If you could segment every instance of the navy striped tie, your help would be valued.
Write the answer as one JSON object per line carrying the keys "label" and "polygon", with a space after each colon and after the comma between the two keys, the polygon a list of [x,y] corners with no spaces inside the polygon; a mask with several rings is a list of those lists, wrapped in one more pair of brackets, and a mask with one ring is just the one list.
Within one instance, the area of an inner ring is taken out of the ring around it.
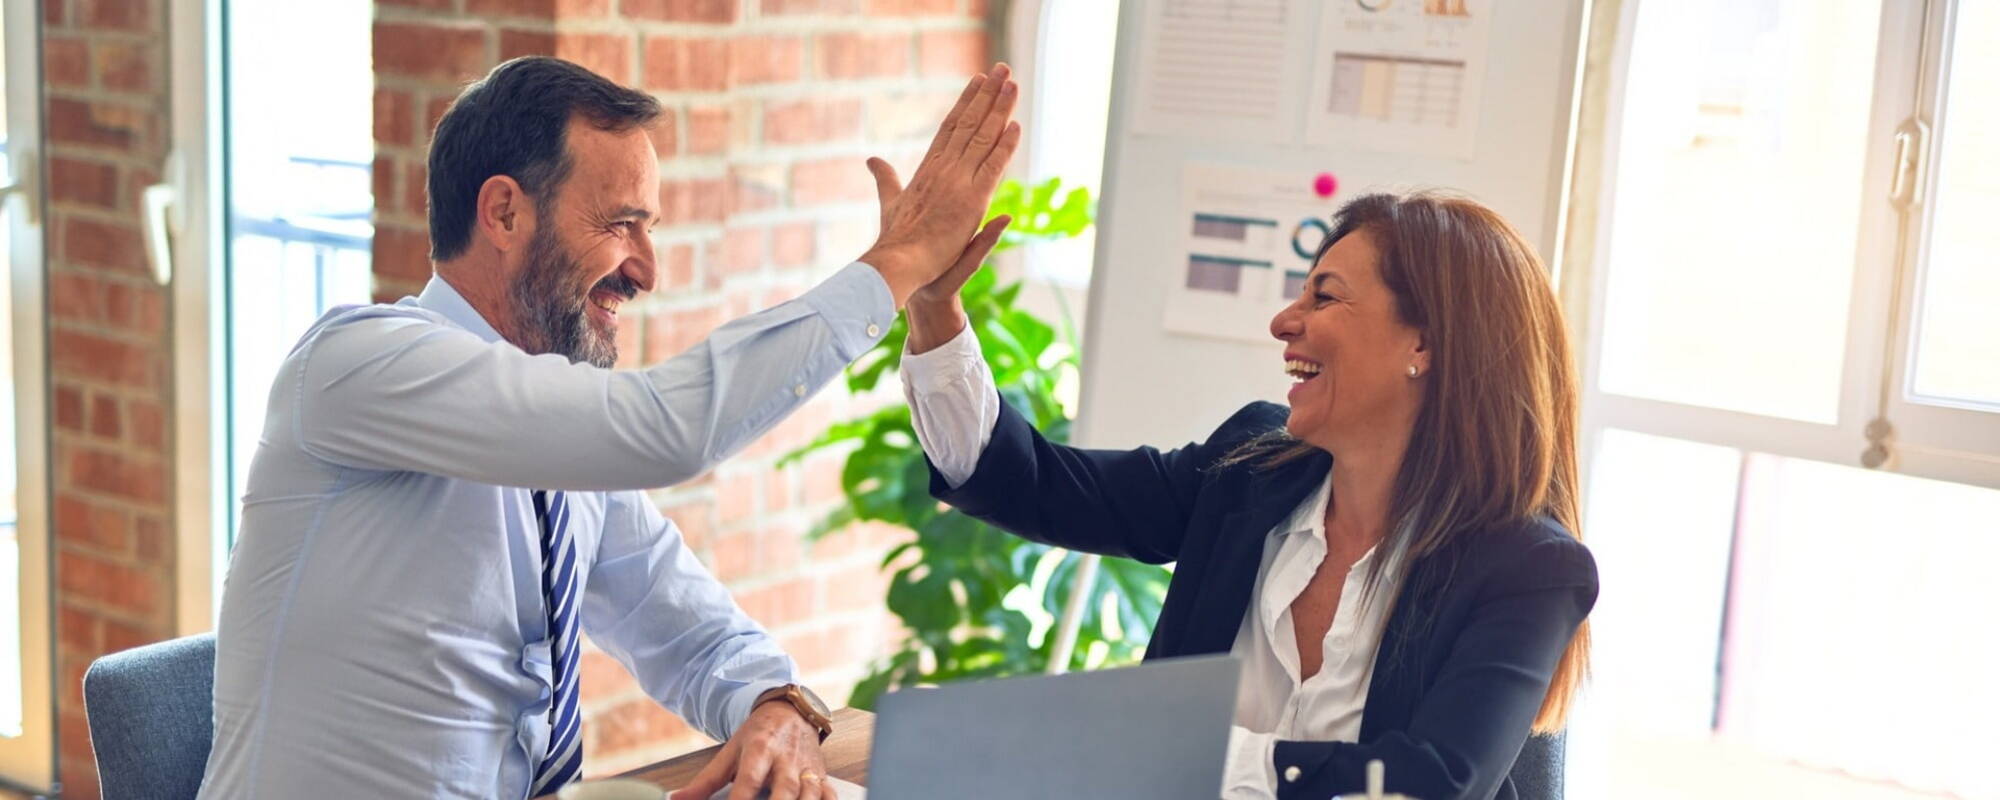
{"label": "navy striped tie", "polygon": [[532,496],[542,536],[542,553],[544,558],[543,589],[552,649],[554,691],[551,706],[552,727],[547,753],[539,765],[530,796],[538,796],[552,792],[578,777],[581,764],[579,690],[578,683],[577,567],[574,543],[567,530],[568,514],[562,491],[533,491]]}

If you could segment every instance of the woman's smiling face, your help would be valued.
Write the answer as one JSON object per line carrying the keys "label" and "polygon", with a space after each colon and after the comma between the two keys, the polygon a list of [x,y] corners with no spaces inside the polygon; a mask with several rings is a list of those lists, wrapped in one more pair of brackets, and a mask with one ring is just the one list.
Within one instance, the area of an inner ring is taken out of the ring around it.
{"label": "woman's smiling face", "polygon": [[1430,365],[1421,332],[1401,319],[1395,294],[1382,280],[1373,232],[1363,229],[1348,234],[1328,247],[1316,262],[1299,297],[1272,318],[1271,334],[1286,343],[1283,368],[1296,380],[1288,395],[1291,412],[1287,428],[1293,436],[1338,454],[1339,444],[1359,432],[1380,431],[1382,426],[1410,424],[1422,399],[1423,377]]}

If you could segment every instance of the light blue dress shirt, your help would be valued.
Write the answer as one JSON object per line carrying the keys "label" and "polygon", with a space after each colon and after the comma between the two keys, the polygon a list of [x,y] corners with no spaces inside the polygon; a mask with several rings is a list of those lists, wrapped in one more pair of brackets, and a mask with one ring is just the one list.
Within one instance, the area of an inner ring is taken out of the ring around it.
{"label": "light blue dress shirt", "polygon": [[327,312],[299,341],[278,373],[243,501],[241,534],[228,569],[218,629],[214,741],[202,798],[354,797],[523,798],[549,737],[550,647],[531,489],[566,489],[583,584],[583,631],[634,674],[647,694],[712,737],[726,739],[746,717],[757,694],[796,679],[796,664],[742,611],[641,491],[694,478],[764,433],[878,341],[896,313],[887,286],[871,267],[857,262],[792,302],[728,323],[686,353],[644,370],[604,370],[553,355],[531,356],[503,340],[455,290],[435,277],[417,298]]}

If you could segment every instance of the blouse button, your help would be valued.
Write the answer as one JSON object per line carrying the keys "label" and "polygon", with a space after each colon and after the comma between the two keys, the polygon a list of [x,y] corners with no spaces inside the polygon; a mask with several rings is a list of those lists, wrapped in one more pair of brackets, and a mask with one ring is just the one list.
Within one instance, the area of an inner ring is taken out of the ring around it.
{"label": "blouse button", "polygon": [[879,325],[871,323],[866,327],[866,335],[872,338],[879,336],[881,332]]}
{"label": "blouse button", "polygon": [[793,392],[796,397],[804,397],[806,394],[806,385],[800,384],[793,387]]}
{"label": "blouse button", "polygon": [[1296,783],[1299,779],[1301,775],[1301,770],[1297,765],[1286,767],[1284,774],[1284,778],[1289,783]]}

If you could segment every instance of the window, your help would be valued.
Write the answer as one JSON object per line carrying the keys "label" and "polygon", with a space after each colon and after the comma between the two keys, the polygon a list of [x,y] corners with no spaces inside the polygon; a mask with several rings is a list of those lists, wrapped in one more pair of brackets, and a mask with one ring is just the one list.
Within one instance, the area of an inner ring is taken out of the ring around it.
{"label": "window", "polygon": [[1986,221],[2000,211],[2000,91],[1986,77],[2000,72],[2000,56],[1975,45],[2000,37],[2000,6],[1949,0],[1704,0],[1670,3],[1625,1],[1595,31],[1614,38],[1598,171],[1580,163],[1579,180],[1601,181],[1593,248],[1576,270],[1588,279],[1584,348],[1587,537],[1602,570],[1593,679],[1571,731],[1571,795],[1649,798],[1696,795],[1852,798],[1983,797],[2000,793],[2000,784],[1978,757],[2000,743],[1980,722],[2000,713],[2000,694],[1986,685],[2000,664],[2000,633],[1981,619],[2000,606],[2000,585],[1982,576],[2000,541],[2000,391],[1992,365],[2000,362],[2000,280],[1989,273],[2000,230]]}
{"label": "window", "polygon": [[[1117,0],[1083,3],[1047,1],[1023,4],[1014,12],[1034,26],[1028,30],[1032,96],[1028,113],[1027,174],[1036,181],[1058,176],[1065,186],[1089,187],[1093,198],[1100,195],[1119,7]],[[1030,246],[1026,259],[1029,274],[1060,286],[1082,288],[1088,285],[1095,252],[1095,226],[1077,237]]]}
{"label": "window", "polygon": [[9,3],[0,15],[0,160],[0,263],[7,274],[0,286],[0,424],[0,782],[46,791],[54,782],[52,647],[50,637],[47,470],[43,233],[40,190],[33,173],[41,158],[39,15],[36,4]]}

